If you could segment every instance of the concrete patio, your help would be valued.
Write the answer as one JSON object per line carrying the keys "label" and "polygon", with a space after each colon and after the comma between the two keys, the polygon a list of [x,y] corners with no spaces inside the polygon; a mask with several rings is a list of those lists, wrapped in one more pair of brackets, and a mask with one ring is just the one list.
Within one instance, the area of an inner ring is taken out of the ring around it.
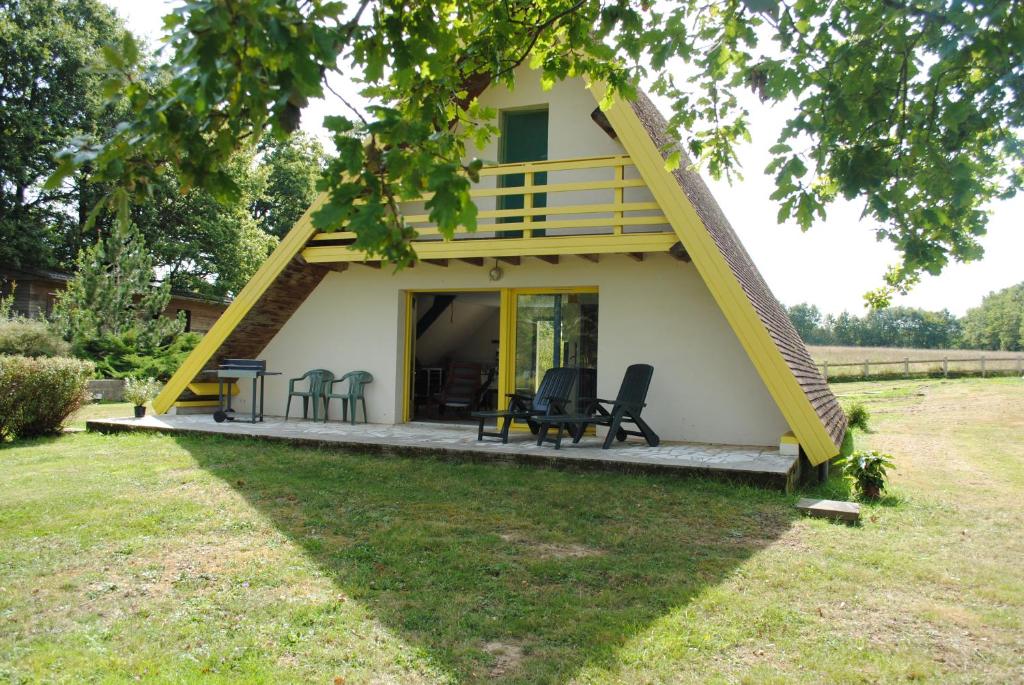
{"label": "concrete patio", "polygon": [[190,414],[87,421],[87,430],[105,433],[142,431],[172,434],[214,434],[243,438],[250,438],[323,448],[346,449],[397,456],[432,456],[484,461],[497,461],[565,467],[596,468],[645,472],[687,472],[751,482],[782,489],[791,489],[798,477],[798,458],[781,455],[775,448],[675,442],[664,442],[656,448],[632,438],[607,450],[601,449],[601,439],[592,436],[586,437],[576,446],[567,439],[558,451],[552,445],[538,446],[530,433],[513,433],[507,445],[494,440],[476,441],[476,426],[452,424],[416,423],[392,425],[378,424],[316,423],[305,420],[268,417],[264,423],[215,422],[209,414]]}

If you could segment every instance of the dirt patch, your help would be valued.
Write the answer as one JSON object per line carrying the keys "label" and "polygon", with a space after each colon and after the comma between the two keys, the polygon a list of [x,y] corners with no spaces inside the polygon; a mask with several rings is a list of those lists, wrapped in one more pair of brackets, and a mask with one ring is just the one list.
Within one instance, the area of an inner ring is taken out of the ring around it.
{"label": "dirt patch", "polygon": [[522,644],[517,642],[491,641],[482,646],[483,650],[494,658],[494,663],[488,674],[488,678],[500,678],[517,671],[525,658]]}
{"label": "dirt patch", "polygon": [[533,556],[543,559],[564,559],[594,557],[604,555],[605,551],[598,548],[576,543],[564,543],[536,542],[519,533],[507,533],[499,535],[502,540],[524,548]]}

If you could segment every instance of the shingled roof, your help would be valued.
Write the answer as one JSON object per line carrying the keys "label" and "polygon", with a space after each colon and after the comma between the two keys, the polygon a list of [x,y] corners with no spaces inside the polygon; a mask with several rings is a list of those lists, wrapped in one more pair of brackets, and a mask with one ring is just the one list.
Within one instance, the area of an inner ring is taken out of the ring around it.
{"label": "shingled roof", "polygon": [[663,151],[679,150],[684,160],[672,174],[691,203],[783,358],[835,444],[839,447],[843,439],[847,425],[847,419],[835,396],[818,370],[803,342],[780,303],[774,296],[736,234],[721,208],[699,174],[694,171],[685,151],[675,144],[669,135],[667,122],[650,99],[642,91],[630,106],[653,142]]}

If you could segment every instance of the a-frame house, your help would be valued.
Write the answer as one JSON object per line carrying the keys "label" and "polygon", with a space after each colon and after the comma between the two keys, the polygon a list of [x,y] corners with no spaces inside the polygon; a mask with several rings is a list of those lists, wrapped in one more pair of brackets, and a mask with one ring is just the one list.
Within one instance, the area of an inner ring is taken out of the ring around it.
{"label": "a-frame house", "polygon": [[[399,423],[436,415],[429,402],[441,392],[450,362],[478,363],[484,374],[479,403],[500,406],[507,392],[534,390],[544,370],[554,365],[596,369],[597,396],[614,396],[626,365],[642,361],[656,367],[644,416],[664,440],[770,446],[796,441],[813,465],[837,455],[847,420],[796,332],[701,178],[684,164],[672,172],[665,169],[666,121],[643,95],[634,103],[617,102],[603,114],[596,106],[600,94],[573,78],[542,91],[537,76],[524,69],[513,92],[496,85],[480,94],[481,103],[499,110],[502,135],[478,156],[497,163],[486,168],[474,193],[480,212],[480,230],[445,242],[430,225],[420,202],[402,208],[421,235],[414,244],[420,262],[396,273],[350,248],[351,232],[317,233],[309,219],[317,204],[294,226],[166,386],[154,404],[159,413],[209,404],[211,387],[203,373],[224,358],[259,358],[284,375],[267,379],[266,413],[283,416],[288,379],[314,368],[369,371],[375,377],[367,396],[370,422]],[[246,407],[242,392],[236,406]]]}

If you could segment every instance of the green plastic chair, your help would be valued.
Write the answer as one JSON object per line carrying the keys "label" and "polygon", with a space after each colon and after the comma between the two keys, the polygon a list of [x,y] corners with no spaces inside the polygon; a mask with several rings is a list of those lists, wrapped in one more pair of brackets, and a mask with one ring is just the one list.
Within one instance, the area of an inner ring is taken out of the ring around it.
{"label": "green plastic chair", "polygon": [[[301,397],[303,404],[303,419],[308,418],[308,411],[310,400],[313,399],[313,421],[319,420],[319,413],[320,399],[326,391],[329,383],[334,382],[334,374],[330,371],[323,369],[314,369],[307,372],[300,377],[291,379],[289,381],[285,420],[287,422],[290,411],[290,404],[293,397]],[[308,382],[307,390],[296,390],[295,385],[304,381]]]}
{"label": "green plastic chair", "polygon": [[[357,402],[361,401],[364,415],[364,423],[368,423],[368,418],[365,399],[364,387],[373,381],[373,376],[367,371],[353,371],[345,374],[339,379],[331,381],[324,386],[324,421],[327,421],[329,401],[333,398],[341,399],[343,404],[343,420],[349,420],[348,410],[350,403],[352,410],[350,423],[354,425],[356,421],[357,411]],[[343,393],[333,393],[333,385],[348,381],[347,391]]]}

